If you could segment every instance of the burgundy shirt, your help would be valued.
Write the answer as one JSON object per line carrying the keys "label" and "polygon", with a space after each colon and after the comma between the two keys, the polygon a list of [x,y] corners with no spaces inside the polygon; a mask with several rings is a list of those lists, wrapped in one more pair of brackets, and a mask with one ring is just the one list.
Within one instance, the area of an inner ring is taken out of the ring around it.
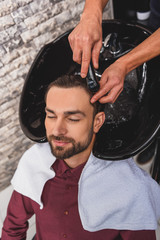
{"label": "burgundy shirt", "polygon": [[83,229],[78,210],[78,182],[83,168],[85,164],[83,164],[73,169],[70,169],[63,160],[56,160],[52,167],[57,175],[52,179],[47,181],[44,187],[42,195],[43,209],[35,202],[29,198],[22,195],[15,191],[13,193],[8,208],[7,214],[2,231],[2,236],[1,240],[22,240],[26,239],[26,232],[28,228],[28,224],[27,220],[34,214],[36,215],[36,240],[109,240],[156,240],[155,231],[149,230],[136,231],[107,229],[95,232],[89,232]]}

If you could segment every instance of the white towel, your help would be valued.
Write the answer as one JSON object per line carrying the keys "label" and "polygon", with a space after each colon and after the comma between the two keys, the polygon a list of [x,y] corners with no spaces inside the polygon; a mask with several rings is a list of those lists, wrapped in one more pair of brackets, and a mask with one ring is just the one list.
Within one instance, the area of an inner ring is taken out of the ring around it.
{"label": "white towel", "polygon": [[20,160],[16,171],[11,181],[12,184],[15,190],[20,193],[30,198],[35,201],[39,204],[41,209],[43,208],[43,204],[41,201],[41,196],[44,186],[47,181],[55,176],[55,172],[53,171],[51,167],[54,162],[55,162],[56,158],[52,155],[49,144],[47,143],[43,143],[41,144],[37,144],[33,145],[30,149],[26,151]]}
{"label": "white towel", "polygon": [[114,161],[107,161],[98,159],[92,155],[91,155],[81,175],[79,186],[79,194],[78,198],[79,204],[79,212],[84,229],[92,232],[104,229],[120,229],[118,230],[126,229],[133,230],[157,229],[157,221],[160,216],[160,186],[144,171],[139,168],[135,163],[132,158],[126,160]]}
{"label": "white towel", "polygon": [[[82,224],[85,229],[92,232],[104,229],[125,229],[132,230],[153,229],[157,229],[157,221],[160,216],[160,186],[145,172],[138,167],[131,158],[126,160],[114,161],[108,161],[96,158],[91,154],[82,172],[79,182],[78,202],[79,212]],[[36,144],[23,155],[13,178],[11,181],[15,190],[24,195],[32,199],[38,203],[42,210],[43,204],[41,201],[41,196],[44,186],[47,181],[55,176],[55,174],[51,167],[55,160],[55,158],[52,154],[48,143],[42,143],[40,144]]]}

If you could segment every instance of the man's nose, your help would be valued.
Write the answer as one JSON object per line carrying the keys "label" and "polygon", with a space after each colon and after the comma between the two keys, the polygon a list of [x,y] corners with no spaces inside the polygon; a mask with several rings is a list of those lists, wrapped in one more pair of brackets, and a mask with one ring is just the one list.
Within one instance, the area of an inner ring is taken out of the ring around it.
{"label": "man's nose", "polygon": [[54,136],[65,135],[67,132],[67,130],[65,122],[61,119],[57,119],[54,123],[54,125],[52,129],[52,133]]}

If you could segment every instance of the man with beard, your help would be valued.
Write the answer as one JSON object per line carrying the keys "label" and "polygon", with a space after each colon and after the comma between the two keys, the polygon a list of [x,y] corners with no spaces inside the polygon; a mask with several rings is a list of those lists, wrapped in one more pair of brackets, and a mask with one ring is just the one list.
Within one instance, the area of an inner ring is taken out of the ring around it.
{"label": "man with beard", "polygon": [[77,240],[155,240],[155,231],[157,224],[157,220],[160,215],[160,189],[158,184],[146,173],[137,167],[132,158],[121,161],[108,161],[94,157],[92,151],[96,134],[104,123],[105,117],[102,107],[98,102],[91,104],[92,93],[88,91],[86,81],[79,76],[62,76],[53,82],[49,87],[46,94],[46,110],[45,126],[48,143],[44,143],[36,144],[25,153],[20,161],[16,172],[12,180],[14,190],[8,207],[7,216],[4,222],[2,233],[2,240],[13,240],[26,239],[26,234],[28,226],[27,220],[34,214],[36,215],[36,240],[60,240],[64,239]]}

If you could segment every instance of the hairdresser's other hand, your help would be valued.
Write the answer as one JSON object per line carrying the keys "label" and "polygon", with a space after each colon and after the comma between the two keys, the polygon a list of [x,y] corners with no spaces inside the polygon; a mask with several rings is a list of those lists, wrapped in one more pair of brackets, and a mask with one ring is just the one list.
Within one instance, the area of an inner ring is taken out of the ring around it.
{"label": "hairdresser's other hand", "polygon": [[97,18],[92,16],[86,16],[82,15],[81,20],[74,30],[73,30],[69,36],[69,41],[71,48],[73,52],[73,60],[78,63],[81,64],[81,77],[86,77],[91,58],[93,63],[94,68],[98,68],[98,63],[99,55],[102,44],[102,30],[101,21]]}
{"label": "hairdresser's other hand", "polygon": [[91,101],[92,103],[98,100],[102,103],[106,103],[109,102],[114,103],[123,89],[124,81],[125,77],[128,73],[142,64],[159,55],[160,55],[160,28],[158,28],[153,34],[146,39],[140,44],[129,52],[121,57],[106,69],[102,75],[100,82],[100,90],[92,97]]}
{"label": "hairdresser's other hand", "polygon": [[124,80],[127,73],[128,73],[126,68],[125,64],[118,60],[111,65],[103,72],[100,82],[100,88],[98,92],[92,97],[91,102],[93,103],[99,100],[100,103],[114,103],[123,89],[124,84]]}

